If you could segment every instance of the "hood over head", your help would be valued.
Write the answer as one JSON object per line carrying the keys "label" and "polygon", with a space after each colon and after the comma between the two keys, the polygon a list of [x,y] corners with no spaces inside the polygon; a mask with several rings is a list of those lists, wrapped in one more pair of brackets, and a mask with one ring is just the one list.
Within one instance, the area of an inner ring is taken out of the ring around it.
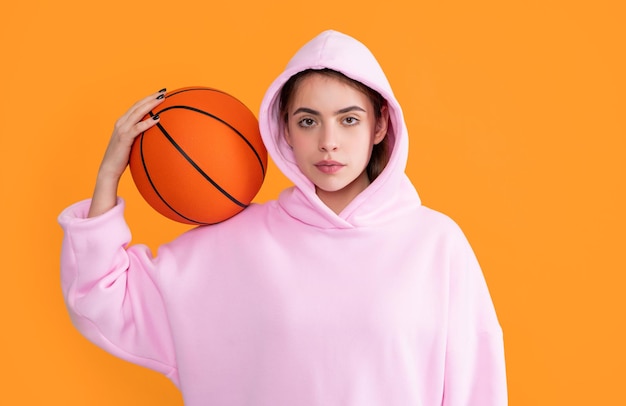
{"label": "hood over head", "polygon": [[[374,56],[365,45],[350,36],[331,30],[323,32],[304,45],[291,59],[285,69],[269,87],[262,102],[259,117],[260,131],[269,154],[281,171],[294,183],[295,187],[285,190],[279,198],[279,204],[292,216],[307,224],[323,228],[352,228],[378,224],[403,213],[406,209],[413,209],[420,204],[419,197],[405,174],[405,170],[408,154],[408,135],[401,108],[394,95],[385,74]],[[379,92],[387,102],[389,113],[389,128],[387,134],[390,152],[390,158],[383,172],[338,215],[325,205],[316,194],[314,184],[299,170],[292,151],[285,139],[279,111],[280,90],[290,77],[304,70],[325,68],[332,69]]]}

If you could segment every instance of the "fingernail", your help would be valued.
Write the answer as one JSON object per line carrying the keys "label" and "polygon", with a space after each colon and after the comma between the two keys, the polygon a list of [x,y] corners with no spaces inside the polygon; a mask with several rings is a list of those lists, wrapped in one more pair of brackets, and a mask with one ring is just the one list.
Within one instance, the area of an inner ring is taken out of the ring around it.
{"label": "fingernail", "polygon": [[155,121],[159,119],[159,114],[155,115],[151,118],[154,120],[155,120]]}
{"label": "fingernail", "polygon": [[166,90],[168,89],[164,88],[158,91],[160,92],[158,93],[162,93],[166,92]]}
{"label": "fingernail", "polygon": [[164,94],[160,94],[156,99],[160,99],[159,100],[164,98],[165,95]]}

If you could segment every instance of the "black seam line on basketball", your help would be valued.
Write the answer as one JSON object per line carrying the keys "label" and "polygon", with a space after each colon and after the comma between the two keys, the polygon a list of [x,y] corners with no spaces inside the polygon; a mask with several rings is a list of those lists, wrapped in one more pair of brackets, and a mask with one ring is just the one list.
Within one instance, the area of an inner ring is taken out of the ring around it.
{"label": "black seam line on basketball", "polygon": [[231,95],[223,91],[216,89],[205,87],[190,87],[192,88],[181,89],[173,92],[166,95],[166,98],[182,93],[184,93],[190,91],[199,91],[197,90],[204,91],[210,91],[219,93],[227,95],[232,97]]}
{"label": "black seam line on basketball", "polygon": [[162,113],[172,109],[184,109],[200,113],[210,117],[222,123],[227,126],[239,135],[239,136],[249,147],[255,155],[260,165],[262,172],[263,179],[265,176],[265,168],[263,164],[262,160],[255,148],[243,134],[230,124],[219,117],[205,111],[193,107],[181,105],[172,105],[174,106],[169,106],[163,109],[158,112],[159,116]]}
{"label": "black seam line on basketball", "polygon": [[[208,225],[207,223],[195,220],[185,216],[173,208],[164,198],[159,192],[158,189],[151,179],[147,165],[144,158],[143,147],[144,133],[142,133],[140,137],[140,151],[141,161],[147,178],[154,191],[161,201],[171,210],[182,218],[199,225]],[[153,114],[151,111],[150,113],[151,117]]]}
{"label": "black seam line on basketball", "polygon": [[209,182],[217,189],[222,193],[230,200],[237,205],[245,209],[248,205],[241,202],[237,200],[234,196],[230,195],[227,191],[220,186],[199,167],[193,160],[176,142],[169,134],[161,124],[162,123],[157,123],[157,127],[161,130],[163,134],[170,142],[189,163]]}

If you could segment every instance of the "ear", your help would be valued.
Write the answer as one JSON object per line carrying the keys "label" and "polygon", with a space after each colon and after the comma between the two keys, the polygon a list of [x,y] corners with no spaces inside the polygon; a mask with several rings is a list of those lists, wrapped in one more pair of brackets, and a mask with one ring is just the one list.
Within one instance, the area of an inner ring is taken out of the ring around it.
{"label": "ear", "polygon": [[381,109],[381,116],[376,124],[374,138],[374,145],[378,144],[383,141],[383,140],[387,134],[389,118],[389,113],[388,108],[385,104]]}
{"label": "ear", "polygon": [[289,146],[291,148],[293,148],[291,137],[288,126],[288,123],[284,122],[283,125],[284,138],[286,142]]}

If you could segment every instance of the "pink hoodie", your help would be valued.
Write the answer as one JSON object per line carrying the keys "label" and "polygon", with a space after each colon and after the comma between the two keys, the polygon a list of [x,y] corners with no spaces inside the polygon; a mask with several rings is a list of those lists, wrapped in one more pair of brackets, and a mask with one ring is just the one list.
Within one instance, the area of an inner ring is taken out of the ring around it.
{"label": "pink hoodie", "polygon": [[[186,405],[244,406],[480,406],[507,405],[507,395],[502,333],[480,267],[463,233],[451,219],[421,205],[417,193],[404,172],[408,151],[408,137],[401,109],[380,66],[366,47],[352,38],[334,31],[325,31],[303,47],[269,88],[263,101],[259,119],[262,134],[271,157],[296,186],[284,191],[277,201],[252,205],[227,222],[193,229],[161,247],[154,259],[145,245],[126,246],[132,237],[123,217],[123,199],[113,210],[94,218],[86,218],[89,200],[70,206],[58,218],[65,231],[61,259],[63,292],[74,324],[90,340],[116,356],[165,374],[181,389]],[[278,126],[277,94],[288,77],[304,69],[325,67],[337,70],[379,91],[389,103],[393,152],[384,172],[338,216],[319,200],[312,185],[300,172]]]}

